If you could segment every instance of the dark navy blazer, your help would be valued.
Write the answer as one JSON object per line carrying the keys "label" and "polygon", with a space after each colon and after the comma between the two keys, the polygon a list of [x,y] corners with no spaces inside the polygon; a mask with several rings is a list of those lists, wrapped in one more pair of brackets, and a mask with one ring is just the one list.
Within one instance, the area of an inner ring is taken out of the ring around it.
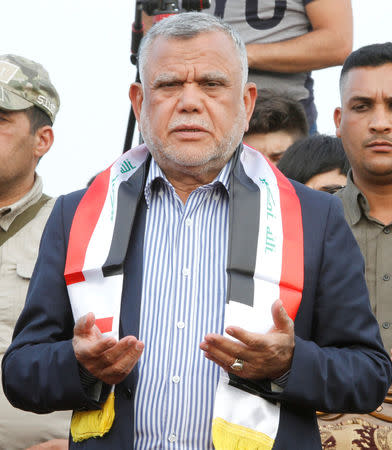
{"label": "dark navy blazer", "polygon": [[[342,412],[365,412],[373,410],[381,403],[391,382],[391,361],[382,344],[377,323],[371,311],[363,274],[364,268],[360,251],[344,218],[340,200],[328,194],[313,191],[292,181],[301,203],[304,234],[304,284],[303,297],[295,322],[295,350],[288,382],[282,393],[273,393],[265,380],[259,383],[236,379],[242,387],[264,397],[281,403],[281,417],[274,449],[304,450],[321,448],[315,410]],[[39,256],[30,285],[25,307],[16,325],[14,339],[3,360],[3,384],[6,395],[15,407],[39,413],[71,409],[97,409],[97,403],[88,398],[81,384],[78,366],[71,343],[74,323],[63,274],[69,233],[73,215],[84,191],[78,191],[58,199],[43,235]],[[120,326],[120,335],[138,335],[142,277],[145,206],[143,198],[138,208],[125,260],[123,293]],[[138,374],[136,367],[123,382],[116,386],[116,416],[112,429],[105,437],[70,444],[71,449],[131,449],[133,445],[133,403]],[[246,179],[243,186],[250,184]]]}

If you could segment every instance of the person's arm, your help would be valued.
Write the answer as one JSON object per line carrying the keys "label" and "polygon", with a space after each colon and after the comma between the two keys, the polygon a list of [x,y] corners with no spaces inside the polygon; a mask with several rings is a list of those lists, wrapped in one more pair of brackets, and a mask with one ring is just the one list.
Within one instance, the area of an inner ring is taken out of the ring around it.
{"label": "person's arm", "polygon": [[[143,350],[143,345],[134,336],[126,336],[119,340],[105,337],[95,325],[95,319],[92,313],[80,318],[74,326],[74,322],[64,276],[67,242],[71,222],[77,203],[69,207],[69,200],[64,207],[64,198],[59,198],[49,219],[42,238],[39,255],[30,284],[25,307],[16,324],[13,341],[3,359],[3,381],[4,391],[10,402],[18,408],[39,413],[71,409],[98,409],[110,390],[110,385],[119,383],[129,374]],[[98,395],[90,395],[90,389],[86,389],[85,378],[81,366],[90,373],[94,381],[99,382]]]}
{"label": "person's arm", "polygon": [[[74,193],[66,198],[60,197],[57,201],[49,218],[41,240],[39,255],[30,283],[25,306],[15,326],[13,340],[2,361],[2,372],[4,392],[11,404],[17,408],[38,413],[48,413],[56,410],[83,409],[97,409],[105,399],[93,400],[86,393],[80,377],[80,368],[72,344],[74,322],[64,277],[64,269],[68,235],[73,215],[83,193]],[[106,396],[109,389],[103,389]]]}
{"label": "person's arm", "polygon": [[308,339],[306,335],[297,335],[290,375],[284,391],[284,400],[327,412],[369,412],[376,409],[383,401],[391,382],[391,361],[382,344],[377,321],[372,312],[364,275],[364,262],[358,245],[344,217],[343,210],[340,200],[333,196],[329,196],[330,205],[323,239],[322,262],[320,266],[313,312],[312,339]]}
{"label": "person's arm", "polygon": [[[4,392],[13,406],[24,410],[43,413],[59,410],[90,408],[98,408],[99,404],[90,402],[82,387],[79,375],[79,368],[72,344],[74,321],[64,279],[64,268],[66,251],[64,211],[64,197],[59,197],[49,218],[41,240],[39,256],[30,283],[25,306],[16,324],[13,340],[2,361],[2,371]],[[67,207],[74,211],[80,199],[75,197],[74,208]]]}
{"label": "person's arm", "polygon": [[353,27],[351,0],[314,0],[306,5],[306,12],[312,26],[312,31],[296,38],[273,43],[247,45],[248,61],[250,68],[265,71],[294,73],[314,70],[342,64],[352,49]]}
{"label": "person's arm", "polygon": [[[231,373],[232,383],[236,386],[270,399],[326,412],[368,412],[376,409],[383,400],[391,381],[391,362],[382,344],[376,319],[371,311],[366,285],[363,274],[363,260],[354,238],[348,227],[338,200],[331,196],[329,213],[326,218],[325,235],[315,233],[316,239],[323,239],[322,245],[318,244],[312,251],[320,251],[321,263],[319,270],[313,266],[310,278],[317,277],[317,284],[312,281],[314,293],[308,293],[302,301],[296,322],[302,322],[295,336],[285,313],[279,313],[279,303],[274,305],[272,313],[276,328],[265,335],[247,332],[236,327],[230,327],[235,333],[228,333],[240,340],[236,344],[222,336],[210,335],[201,345],[207,357]],[[290,370],[283,392],[275,392],[271,386],[270,380],[280,376]],[[239,372],[231,371],[230,366],[236,357],[245,360],[244,368]],[[304,327],[312,330],[311,335],[304,333]],[[296,344],[290,343],[293,337]]]}

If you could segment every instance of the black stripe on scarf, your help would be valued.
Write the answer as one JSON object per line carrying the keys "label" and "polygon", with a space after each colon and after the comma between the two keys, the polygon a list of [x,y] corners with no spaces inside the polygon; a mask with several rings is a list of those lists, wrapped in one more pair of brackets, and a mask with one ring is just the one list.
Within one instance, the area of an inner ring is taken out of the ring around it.
{"label": "black stripe on scarf", "polygon": [[149,157],[128,180],[123,182],[119,185],[117,208],[115,223],[111,245],[107,258],[102,268],[104,277],[123,273],[123,265],[129,244],[130,236],[133,225],[136,212],[139,201],[144,192],[145,180],[148,172],[149,162]]}
{"label": "black stripe on scarf", "polygon": [[260,190],[253,181],[246,175],[243,167],[239,160],[239,156],[242,149],[238,149],[236,153],[234,162],[235,166],[231,174],[230,187],[230,214],[229,245],[227,269],[228,277],[227,301],[234,300],[249,306],[253,307],[254,287],[254,283],[253,279],[256,261],[257,244],[259,228]]}

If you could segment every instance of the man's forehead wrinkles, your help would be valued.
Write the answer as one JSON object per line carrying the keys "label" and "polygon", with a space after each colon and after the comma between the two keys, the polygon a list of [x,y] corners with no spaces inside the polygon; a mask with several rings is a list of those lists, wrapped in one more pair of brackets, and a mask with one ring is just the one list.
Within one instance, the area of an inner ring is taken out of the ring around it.
{"label": "man's forehead wrinkles", "polygon": [[369,92],[365,92],[361,91],[363,92],[352,92],[350,96],[348,98],[348,102],[355,102],[359,101],[372,102],[376,102],[380,100],[384,102],[390,102],[392,99],[392,92],[390,93],[385,93],[381,91]]}
{"label": "man's forehead wrinkles", "polygon": [[376,92],[372,89],[370,89],[366,86],[361,85],[356,83],[356,84],[351,83],[353,84],[347,84],[346,88],[344,92],[344,96],[348,102],[352,101],[355,99],[369,99],[369,100],[376,97]]}

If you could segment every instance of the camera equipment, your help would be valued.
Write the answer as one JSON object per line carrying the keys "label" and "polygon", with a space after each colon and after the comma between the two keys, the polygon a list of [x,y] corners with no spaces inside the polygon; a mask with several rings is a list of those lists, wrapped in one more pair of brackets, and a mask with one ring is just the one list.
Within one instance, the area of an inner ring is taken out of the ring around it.
{"label": "camera equipment", "polygon": [[[173,14],[180,12],[178,1],[164,0],[142,0],[143,9],[147,14],[151,16]],[[203,9],[210,7],[210,0],[183,0],[181,5],[183,11],[200,11]]]}
{"label": "camera equipment", "polygon": [[178,1],[163,0],[159,1],[160,0],[142,0],[143,9],[147,15],[152,16],[175,14],[179,13]]}
{"label": "camera equipment", "polygon": [[[201,11],[202,9],[209,8],[211,4],[210,0],[182,0],[182,4],[180,9],[178,0],[137,0],[135,6],[135,19],[132,25],[131,58],[130,56],[132,64],[137,65],[137,57],[138,51],[143,35],[144,31],[142,19],[142,11],[154,18],[154,24],[166,17],[184,11]],[[135,129],[136,121],[132,107],[131,108],[124,145],[123,152],[127,151],[132,146],[134,127]],[[136,81],[139,81],[139,74],[137,69]]]}
{"label": "camera equipment", "polygon": [[208,8],[212,5],[210,0],[183,0],[182,3],[182,8],[187,11],[193,10],[198,11]]}

